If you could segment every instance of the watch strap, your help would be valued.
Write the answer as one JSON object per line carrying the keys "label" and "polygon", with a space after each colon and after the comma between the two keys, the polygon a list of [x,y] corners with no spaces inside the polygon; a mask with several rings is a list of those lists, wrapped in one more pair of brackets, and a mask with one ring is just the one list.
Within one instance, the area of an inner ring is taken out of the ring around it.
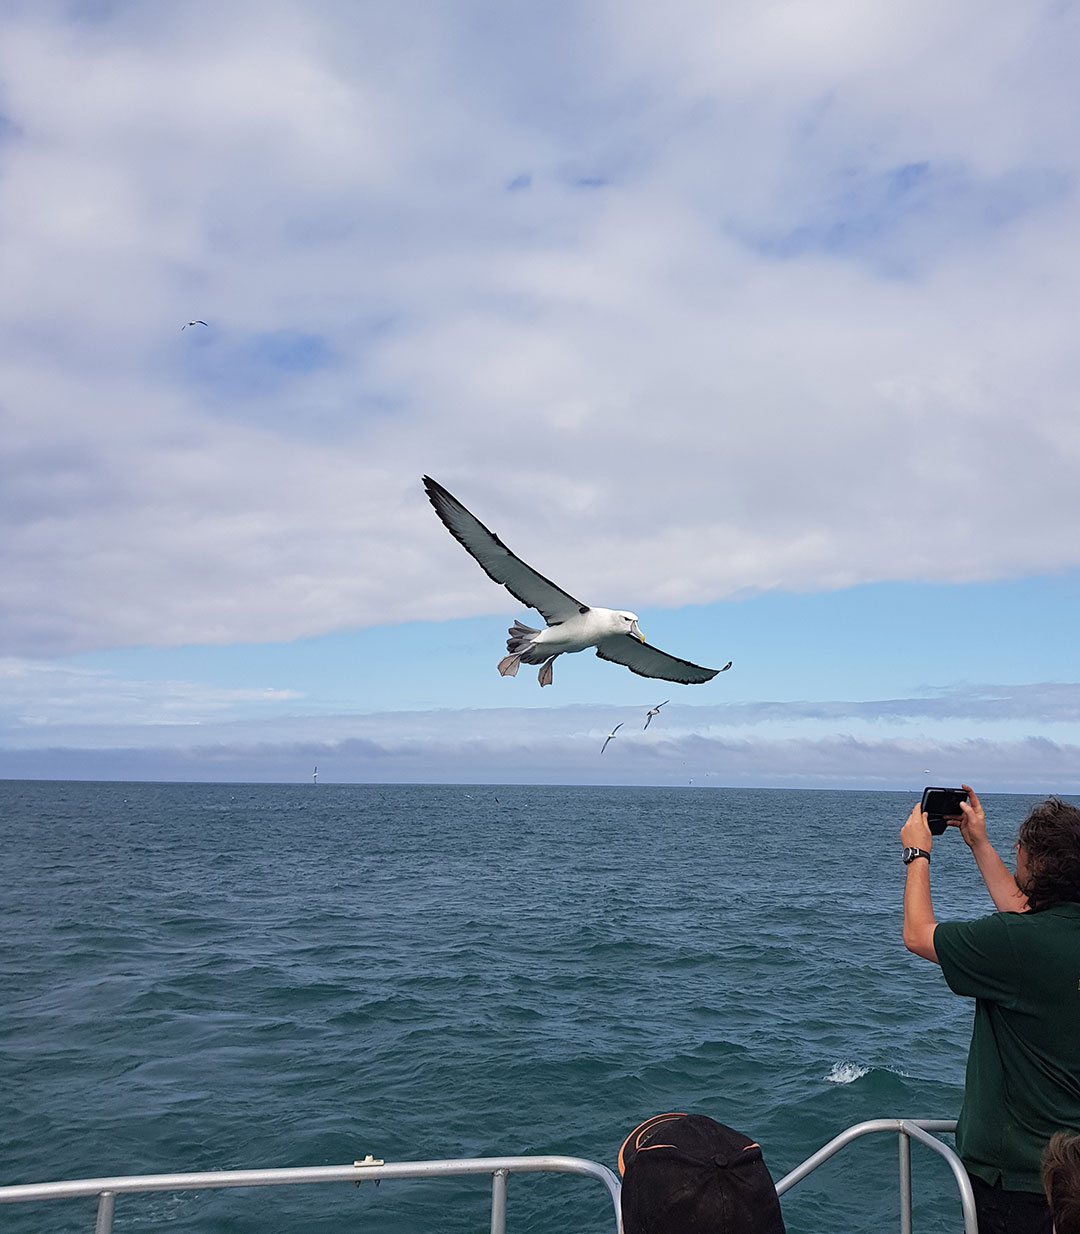
{"label": "watch strap", "polygon": [[931,858],[931,853],[920,848],[914,847],[904,847],[902,854],[902,859],[905,865],[909,865],[915,860],[919,858],[924,858],[929,862]]}

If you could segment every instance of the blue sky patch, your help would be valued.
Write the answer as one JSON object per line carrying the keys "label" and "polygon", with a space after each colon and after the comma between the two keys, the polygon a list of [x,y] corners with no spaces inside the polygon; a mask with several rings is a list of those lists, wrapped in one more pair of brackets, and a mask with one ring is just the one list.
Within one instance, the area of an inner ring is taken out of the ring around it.
{"label": "blue sky patch", "polygon": [[232,338],[211,324],[209,328],[198,328],[188,341],[183,363],[187,375],[197,382],[211,387],[227,397],[252,397],[269,395],[301,377],[329,368],[335,363],[335,353],[327,339],[321,335],[289,329],[258,333],[243,339]]}
{"label": "blue sky patch", "polygon": [[962,166],[921,161],[899,165],[879,173],[850,175],[847,185],[838,186],[832,197],[804,220],[783,231],[743,236],[756,251],[785,261],[816,253],[869,260],[895,272],[910,271],[935,260],[951,250],[971,245],[1027,215],[1065,198],[1072,189],[1070,176],[1051,169],[1016,169],[989,180],[979,180]]}
{"label": "blue sky patch", "polygon": [[254,336],[247,347],[252,361],[266,368],[286,373],[309,373],[327,367],[331,360],[331,349],[323,336],[288,330],[280,330]]}

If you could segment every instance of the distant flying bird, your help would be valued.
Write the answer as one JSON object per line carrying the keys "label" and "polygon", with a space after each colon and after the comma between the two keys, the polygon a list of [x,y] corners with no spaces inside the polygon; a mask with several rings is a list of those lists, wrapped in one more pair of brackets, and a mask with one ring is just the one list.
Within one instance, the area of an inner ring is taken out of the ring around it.
{"label": "distant flying bird", "polygon": [[430,502],[446,527],[493,580],[503,585],[517,600],[541,613],[548,627],[539,631],[516,621],[508,632],[507,654],[497,667],[502,676],[516,676],[520,664],[541,665],[538,678],[541,687],[552,683],[552,663],[560,655],[594,647],[599,658],[626,666],[637,675],[694,685],[711,680],[719,670],[705,668],[667,654],[647,644],[639,629],[636,613],[586,606],[522,561],[440,484],[426,476],[422,479]]}
{"label": "distant flying bird", "polygon": [[181,327],[182,331],[190,326],[201,325],[205,327],[209,325],[207,322],[200,320],[195,320],[193,321],[188,321],[185,325]]}
{"label": "distant flying bird", "polygon": [[623,726],[621,721],[608,735],[603,744],[601,752],[602,754],[606,749],[607,744],[613,739],[614,739],[618,731]]}
{"label": "distant flying bird", "polygon": [[651,721],[654,716],[658,715],[662,706],[666,705],[671,700],[665,700],[665,702],[658,704],[647,712],[644,728],[646,731]]}
{"label": "distant flying bird", "polygon": [[313,782],[317,784],[318,770],[317,765],[316,765],[313,772]]}

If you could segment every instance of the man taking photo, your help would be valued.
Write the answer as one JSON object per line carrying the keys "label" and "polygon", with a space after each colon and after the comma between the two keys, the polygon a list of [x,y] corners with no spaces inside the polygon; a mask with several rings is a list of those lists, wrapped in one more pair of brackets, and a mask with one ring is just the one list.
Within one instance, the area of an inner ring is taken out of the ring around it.
{"label": "man taking photo", "polygon": [[921,803],[915,806],[900,832],[906,871],[903,938],[908,950],[940,965],[949,987],[958,995],[975,998],[975,1017],[956,1141],[974,1191],[980,1234],[1051,1234],[1052,1223],[1040,1176],[1042,1154],[1054,1132],[1080,1132],[1080,809],[1051,797],[1033,810],[1020,828],[1016,852],[1016,875],[1011,874],[987,838],[984,811],[974,790],[964,784],[969,799],[959,805],[963,815],[953,820],[971,851],[998,912],[976,921],[936,923],[931,898],[930,868],[933,837]]}

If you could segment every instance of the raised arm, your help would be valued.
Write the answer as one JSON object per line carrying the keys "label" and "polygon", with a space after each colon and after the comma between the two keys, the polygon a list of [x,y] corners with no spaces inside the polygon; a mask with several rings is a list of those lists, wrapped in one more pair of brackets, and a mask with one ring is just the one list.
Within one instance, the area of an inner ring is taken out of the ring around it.
{"label": "raised arm", "polygon": [[993,902],[998,911],[1017,912],[1028,912],[1027,898],[989,840],[986,831],[985,813],[976,793],[969,785],[961,785],[969,793],[969,801],[961,803],[963,817],[958,820],[948,820],[950,825],[958,827],[964,840],[975,858],[978,868]]}
{"label": "raised arm", "polygon": [[[939,963],[933,941],[937,925],[932,905],[928,857],[915,857],[906,867],[904,907],[903,941],[908,950],[933,962]],[[905,849],[917,849],[929,855],[933,843],[927,816],[921,809],[921,803],[916,803],[900,833],[901,842]]]}

